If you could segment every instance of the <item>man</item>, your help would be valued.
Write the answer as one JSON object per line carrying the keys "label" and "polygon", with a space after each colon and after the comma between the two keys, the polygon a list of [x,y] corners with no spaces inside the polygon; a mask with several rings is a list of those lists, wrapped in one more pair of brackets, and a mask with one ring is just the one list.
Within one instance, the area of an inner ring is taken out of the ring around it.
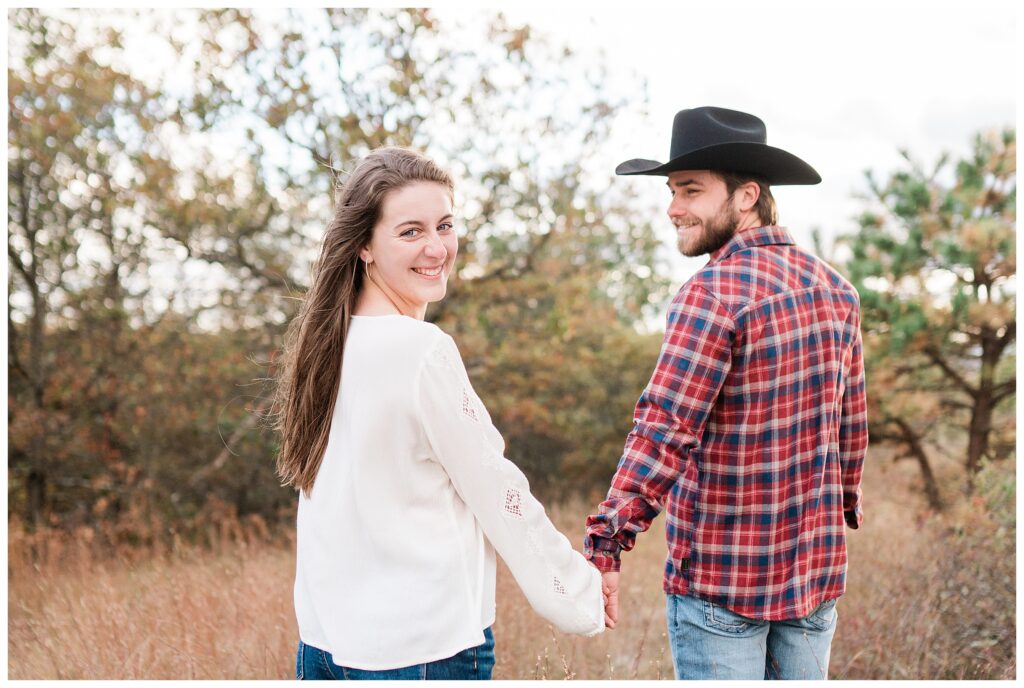
{"label": "man", "polygon": [[845,590],[846,556],[844,523],[855,530],[862,522],[860,480],[868,438],[858,294],[834,269],[797,246],[778,222],[769,184],[818,184],[821,176],[795,155],[766,145],[765,123],[750,114],[714,107],[680,110],[674,119],[669,163],[635,159],[617,166],[616,174],[665,175],[672,199],[667,212],[677,229],[679,250],[687,256],[710,254],[710,261],[680,289],[669,310],[664,341],[653,376],[636,405],[634,423],[606,500],[588,520],[584,553],[603,574],[607,625],[613,628],[618,617],[619,557],[665,506],[669,554],[664,575],[670,644],[678,679],[826,678],[830,646],[836,623],[835,602]]}

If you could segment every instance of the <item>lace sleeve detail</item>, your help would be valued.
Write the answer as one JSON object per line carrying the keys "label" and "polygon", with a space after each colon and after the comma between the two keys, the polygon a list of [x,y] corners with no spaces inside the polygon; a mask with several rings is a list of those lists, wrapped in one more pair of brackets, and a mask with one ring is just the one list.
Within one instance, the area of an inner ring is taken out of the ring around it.
{"label": "lace sleeve detail", "polygon": [[429,354],[417,386],[417,401],[425,432],[439,462],[444,468],[457,492],[476,517],[487,537],[503,559],[534,609],[562,631],[592,636],[604,630],[600,575],[553,525],[541,505],[531,493],[525,475],[504,456],[504,442],[471,385],[454,342],[446,335]]}
{"label": "lace sleeve detail", "polygon": [[516,519],[522,520],[523,516],[521,502],[521,494],[517,488],[511,487],[505,490],[503,508],[506,517]]}

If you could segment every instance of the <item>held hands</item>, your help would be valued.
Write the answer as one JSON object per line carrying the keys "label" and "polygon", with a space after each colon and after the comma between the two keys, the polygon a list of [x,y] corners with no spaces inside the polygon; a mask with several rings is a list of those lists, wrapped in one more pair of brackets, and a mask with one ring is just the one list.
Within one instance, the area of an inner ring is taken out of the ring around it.
{"label": "held hands", "polygon": [[605,608],[605,626],[609,629],[614,629],[618,619],[618,610],[619,572],[604,572],[602,575],[602,590]]}

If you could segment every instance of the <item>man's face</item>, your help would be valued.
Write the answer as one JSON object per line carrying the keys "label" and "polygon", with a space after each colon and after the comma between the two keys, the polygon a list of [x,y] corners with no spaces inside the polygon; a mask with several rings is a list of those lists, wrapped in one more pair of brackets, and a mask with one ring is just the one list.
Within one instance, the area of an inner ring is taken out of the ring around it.
{"label": "man's face", "polygon": [[740,214],[734,203],[734,197],[728,193],[725,183],[721,178],[707,170],[692,171],[677,171],[669,174],[667,184],[673,197],[666,213],[677,229],[678,248],[683,255],[694,257],[713,252],[729,241],[739,226]]}

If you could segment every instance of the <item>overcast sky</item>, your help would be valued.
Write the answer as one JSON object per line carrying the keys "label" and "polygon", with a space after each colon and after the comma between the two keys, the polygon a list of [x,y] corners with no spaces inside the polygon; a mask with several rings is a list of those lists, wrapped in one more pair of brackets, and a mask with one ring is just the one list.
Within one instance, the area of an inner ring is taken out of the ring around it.
{"label": "overcast sky", "polygon": [[[943,150],[964,155],[976,130],[1014,125],[1019,80],[1016,3],[1004,1],[919,2],[891,0],[887,2],[730,2],[676,2],[671,5],[635,3],[613,5],[538,3],[504,8],[507,17],[539,27],[583,50],[603,49],[609,61],[624,73],[634,69],[649,80],[647,115],[608,144],[616,161],[637,157],[667,160],[672,118],[679,109],[712,104],[752,113],[766,121],[769,144],[789,150],[814,166],[824,179],[820,186],[775,188],[783,224],[791,228],[798,242],[810,247],[810,228],[819,227],[826,238],[854,228],[852,218],[862,206],[850,196],[865,189],[863,171],[870,168],[882,174],[899,168],[898,148],[906,148],[924,163],[931,165]],[[619,178],[619,183],[655,187],[658,200],[668,199],[658,178]],[[680,260],[676,274],[693,272],[704,261]]]}

